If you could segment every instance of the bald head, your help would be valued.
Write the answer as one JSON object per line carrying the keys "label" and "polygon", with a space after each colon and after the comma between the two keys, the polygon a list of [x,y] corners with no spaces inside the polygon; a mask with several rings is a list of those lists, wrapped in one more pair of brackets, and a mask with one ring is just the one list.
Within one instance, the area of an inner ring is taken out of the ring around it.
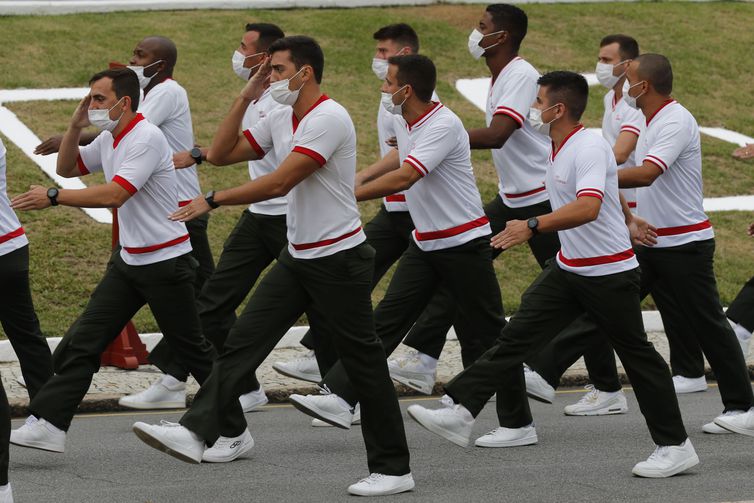
{"label": "bald head", "polygon": [[635,58],[633,64],[636,65],[636,74],[639,79],[648,81],[658,93],[664,95],[671,95],[673,84],[673,75],[670,62],[665,56],[658,54],[646,53]]}
{"label": "bald head", "polygon": [[166,69],[170,74],[171,73],[177,61],[177,49],[173,41],[165,37],[159,36],[151,36],[144,39],[139,43],[138,47],[141,47],[144,51],[152,54],[155,61],[164,60]]}

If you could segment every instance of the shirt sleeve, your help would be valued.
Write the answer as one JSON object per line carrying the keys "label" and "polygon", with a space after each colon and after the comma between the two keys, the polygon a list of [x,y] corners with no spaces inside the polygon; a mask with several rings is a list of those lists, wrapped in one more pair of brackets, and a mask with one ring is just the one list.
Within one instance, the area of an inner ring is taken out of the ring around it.
{"label": "shirt sleeve", "polygon": [[[453,149],[457,147],[459,143],[465,140],[459,138],[455,129],[440,121],[435,121],[430,125],[428,130],[424,134],[420,143],[415,146],[403,161],[415,169],[422,177],[426,176],[442,163]],[[464,143],[468,144],[468,136]]]}
{"label": "shirt sleeve", "polygon": [[606,151],[593,147],[585,149],[578,154],[575,161],[576,183],[576,197],[595,197],[602,201],[604,194],[607,172],[610,162],[610,158]]}
{"label": "shirt sleeve", "polygon": [[515,73],[506,77],[506,81],[501,94],[496,101],[493,116],[498,115],[505,115],[513,119],[519,127],[523,127],[530,108],[536,97],[537,89],[536,79],[534,79],[530,76],[522,73]]}
{"label": "shirt sleeve", "polygon": [[79,154],[77,158],[77,165],[81,175],[85,175],[96,172],[100,172],[103,170],[101,156],[101,149],[103,142],[108,140],[112,141],[112,135],[101,133],[88,145],[79,147]]}
{"label": "shirt sleeve", "polygon": [[156,147],[145,142],[143,143],[137,143],[130,147],[123,162],[115,171],[112,181],[118,184],[133,195],[143,186],[157,169],[162,161],[162,155]]}
{"label": "shirt sleeve", "polygon": [[648,161],[656,165],[661,169],[663,173],[674,163],[688,144],[690,136],[681,123],[677,121],[673,121],[662,125],[655,138],[652,144],[648,146],[647,153],[641,163]]}
{"label": "shirt sleeve", "polygon": [[272,117],[269,114],[254,124],[248,129],[243,130],[243,134],[246,139],[260,158],[263,158],[269,150],[273,148]]}
{"label": "shirt sleeve", "polygon": [[177,104],[176,96],[172,93],[162,92],[154,93],[160,87],[155,87],[142,102],[139,108],[139,112],[152,124],[159,127],[170,117],[174,114]]}
{"label": "shirt sleeve", "polygon": [[629,107],[625,107],[623,119],[621,123],[620,132],[629,132],[639,136],[645,125],[645,118],[641,111],[633,109]]}
{"label": "shirt sleeve", "polygon": [[324,166],[329,158],[336,152],[347,138],[349,134],[349,129],[347,124],[345,124],[342,118],[336,116],[329,120],[324,120],[321,116],[314,120],[309,120],[306,125],[300,136],[296,136],[294,140],[292,152],[300,153],[308,156],[315,160],[320,166]]}

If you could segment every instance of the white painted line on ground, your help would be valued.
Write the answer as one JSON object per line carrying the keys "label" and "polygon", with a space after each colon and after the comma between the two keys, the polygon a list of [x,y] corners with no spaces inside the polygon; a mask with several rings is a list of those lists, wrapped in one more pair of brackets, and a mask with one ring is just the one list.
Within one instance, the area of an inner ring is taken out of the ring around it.
{"label": "white painted line on ground", "polygon": [[[474,79],[460,79],[456,81],[456,88],[464,97],[481,110],[485,111],[486,103],[491,79],[486,77]],[[705,198],[703,202],[705,211],[711,212],[720,211],[749,211],[754,210],[754,196],[743,195],[725,197]],[[699,127],[702,133],[739,146],[754,143],[754,138],[736,132],[721,128]],[[596,77],[592,74],[583,74],[590,85],[597,85]],[[601,128],[588,128],[591,130],[601,134]]]}
{"label": "white painted line on ground", "polygon": [[75,100],[80,100],[89,93],[89,88],[84,87],[80,88],[61,88],[39,89],[22,89],[0,90],[0,105],[11,102],[38,101]]}

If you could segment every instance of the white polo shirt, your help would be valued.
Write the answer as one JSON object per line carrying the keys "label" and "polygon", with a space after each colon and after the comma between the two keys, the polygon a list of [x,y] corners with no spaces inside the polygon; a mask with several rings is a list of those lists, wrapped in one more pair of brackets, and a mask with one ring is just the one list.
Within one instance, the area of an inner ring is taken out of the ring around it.
{"label": "white polo shirt", "polygon": [[[247,109],[242,120],[242,129],[246,131],[277,109],[283,109],[290,113],[292,109],[288,106],[282,105],[272,99],[268,88],[259,99],[251,103]],[[249,175],[252,180],[273,172],[287,155],[289,150],[285,152],[285,156],[278,158],[275,150],[271,150],[261,159],[248,162]],[[285,196],[250,204],[249,209],[252,213],[267,215],[285,215],[287,211],[287,200]],[[277,134],[291,136],[290,127],[283,127]]]}
{"label": "white polo shirt", "polygon": [[669,247],[714,238],[714,232],[703,207],[702,157],[699,128],[692,114],[676,101],[670,99],[654,115],[646,120],[646,127],[637,141],[636,158],[640,165],[647,161],[656,165],[662,170],[662,174],[649,187],[642,187],[637,190],[637,213],[657,228],[658,242],[655,247]]}
{"label": "white polo shirt", "polygon": [[415,227],[412,237],[422,251],[440,250],[461,245],[479,237],[491,234],[489,222],[484,212],[471,163],[468,134],[459,118],[439,102],[434,102],[434,107],[410,125],[404,122],[397,135],[400,158],[416,170],[423,178],[416,182],[406,193],[408,208]]}
{"label": "white polo shirt", "polygon": [[638,262],[634,254],[619,197],[616,162],[612,148],[605,139],[579,125],[565,139],[557,150],[551,147],[550,166],[547,173],[547,185],[551,203],[554,211],[582,197],[594,197],[600,199],[602,203],[597,219],[574,228],[557,232],[562,247],[556,256],[557,263],[562,269],[584,276],[604,276],[638,268]]}
{"label": "white polo shirt", "polygon": [[[381,103],[378,107],[377,123],[378,137],[381,158],[383,158],[394,148],[387,145],[387,140],[397,135],[397,131],[405,127],[405,122],[401,116],[388,112]],[[387,212],[400,211],[409,211],[404,193],[397,193],[383,198],[383,203]],[[440,101],[435,91],[433,90],[432,101]]]}
{"label": "white polo shirt", "polygon": [[[366,237],[362,229],[360,216],[354,194],[354,187],[356,163],[356,136],[354,126],[346,109],[323,94],[299,121],[291,109],[276,110],[243,134],[261,157],[273,148],[280,159],[284,159],[291,151],[309,156],[320,165],[320,169],[296,185],[288,194],[287,233],[289,253],[295,258],[310,259],[324,257],[352,248],[365,241]],[[287,127],[290,134],[285,137],[278,132]]]}
{"label": "white polo shirt", "polygon": [[[639,136],[644,127],[645,119],[641,111],[628,106],[623,98],[616,101],[615,96],[615,92],[611,89],[603,98],[604,111],[602,123],[602,134],[609,144],[614,146],[619,135],[623,132],[627,132]],[[632,209],[636,207],[636,188],[619,189]],[[636,166],[634,149],[629,155],[626,161],[618,166],[618,169]]]}
{"label": "white polo shirt", "polygon": [[[164,135],[173,153],[188,151],[194,147],[194,138],[192,122],[188,98],[185,89],[172,79],[168,78],[151,89],[141,101],[138,110],[149,122],[160,128]],[[202,193],[200,187],[195,164],[188,168],[176,170],[177,176],[177,192],[181,206],[188,204],[191,200]]]}
{"label": "white polo shirt", "polygon": [[151,264],[189,253],[192,249],[185,224],[169,220],[167,216],[177,210],[178,204],[176,197],[176,172],[172,160],[173,152],[160,129],[148,122],[140,113],[115,139],[109,131],[104,131],[90,144],[79,149],[78,167],[82,175],[103,170],[107,182],[116,182],[132,195],[117,211],[121,256],[126,264],[135,266]]}
{"label": "white polo shirt", "polygon": [[22,227],[15,213],[11,208],[9,199],[7,195],[6,172],[6,149],[1,139],[0,142],[0,256],[10,253],[28,244],[28,240]]}
{"label": "white polo shirt", "polygon": [[488,127],[495,115],[505,115],[511,118],[518,124],[518,128],[508,139],[502,148],[492,150],[492,158],[499,177],[499,193],[504,203],[509,207],[516,208],[533,205],[547,200],[548,196],[545,187],[547,160],[550,148],[549,138],[533,130],[526,119],[537,94],[539,73],[533,66],[520,57],[516,57],[503,68],[492,84],[488,95],[486,111],[486,123]]}

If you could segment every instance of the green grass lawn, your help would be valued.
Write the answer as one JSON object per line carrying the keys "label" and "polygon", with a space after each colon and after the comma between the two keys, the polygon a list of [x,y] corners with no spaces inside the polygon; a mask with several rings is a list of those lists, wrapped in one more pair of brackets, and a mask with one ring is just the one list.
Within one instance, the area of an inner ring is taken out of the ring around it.
{"label": "green grass lawn", "polygon": [[[174,39],[180,51],[175,78],[189,91],[197,141],[208,145],[217,124],[243,83],[231,71],[230,58],[248,21],[276,22],[289,34],[308,34],[319,40],[326,54],[323,90],[348,108],[356,125],[359,142],[359,167],[366,167],[378,153],[374,123],[379,99],[379,83],[370,70],[373,47],[372,33],[382,25],[402,21],[412,23],[422,39],[422,51],[435,61],[439,73],[438,94],[471,127],[482,124],[484,115],[453,89],[457,78],[487,76],[486,66],[468,56],[466,38],[483,11],[483,6],[445,6],[341,10],[201,11],[95,14],[46,17],[0,17],[0,89],[84,86],[91,74],[106,67],[108,61],[126,61],[139,38],[157,33]],[[624,32],[638,38],[643,51],[666,53],[673,63],[676,79],[674,96],[694,113],[701,125],[722,127],[754,135],[754,87],[750,85],[747,64],[752,58],[754,5],[739,3],[618,3],[578,5],[525,5],[531,24],[521,53],[543,72],[556,69],[593,71],[600,37],[609,33]],[[110,229],[93,221],[77,209],[58,208],[20,215],[31,242],[32,289],[44,332],[51,336],[61,336],[83,308],[107,261]],[[746,212],[712,213],[718,236],[717,271],[722,300],[727,304],[753,272],[751,241],[743,233],[751,218]],[[729,156],[733,145],[703,136],[706,196],[754,194],[754,162],[736,161]],[[517,308],[520,294],[538,272],[526,246],[506,252],[496,264],[507,312]],[[41,138],[64,131],[75,102],[31,102],[9,105]],[[51,181],[6,138],[2,138],[8,148],[9,194],[16,195],[33,183],[49,185]],[[201,182],[204,189],[229,187],[248,179],[244,165],[223,168],[201,167]],[[212,213],[210,235],[216,257],[242,208],[222,208]],[[474,163],[484,201],[496,193],[496,178],[488,152],[474,152]],[[600,126],[602,89],[593,88],[585,122],[588,126]],[[159,330],[145,309],[135,318],[140,331]],[[368,220],[376,211],[379,203],[362,204],[363,219]],[[374,291],[375,302],[383,296],[386,280]],[[88,184],[102,179],[89,177]]]}

